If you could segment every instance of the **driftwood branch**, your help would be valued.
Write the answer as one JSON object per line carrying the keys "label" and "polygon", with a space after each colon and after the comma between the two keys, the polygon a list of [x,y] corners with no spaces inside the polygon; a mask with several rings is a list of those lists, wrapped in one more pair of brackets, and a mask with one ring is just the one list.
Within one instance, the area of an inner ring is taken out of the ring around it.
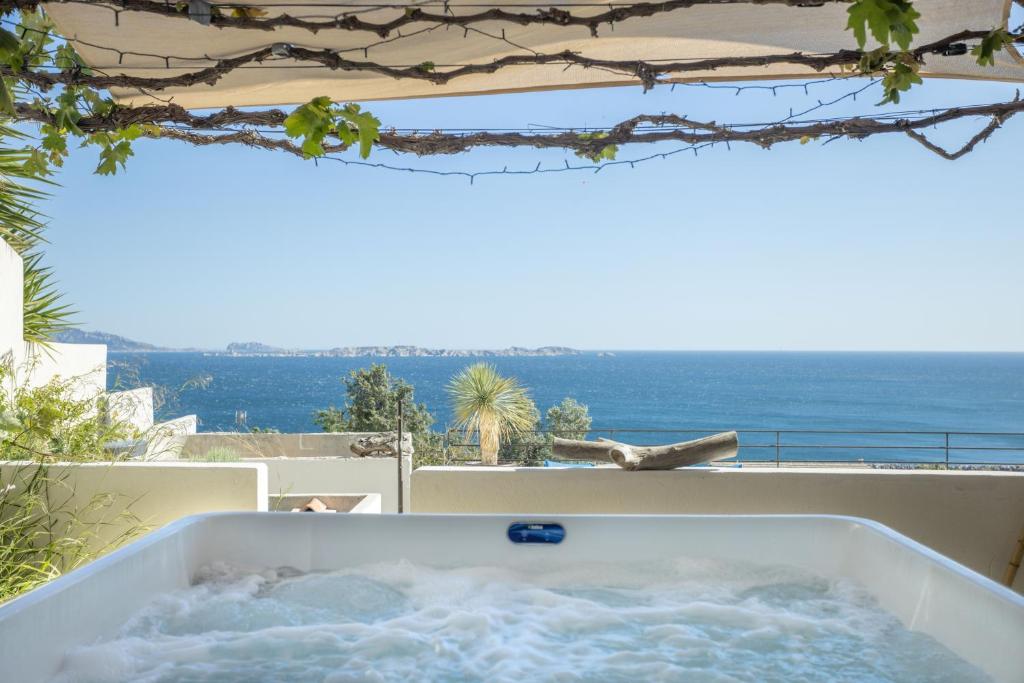
{"label": "driftwood branch", "polygon": [[705,463],[734,457],[738,451],[738,435],[734,430],[695,440],[660,446],[637,446],[604,439],[591,441],[554,438],[552,451],[555,456],[572,459],[612,462],[627,470],[665,470]]}
{"label": "driftwood branch", "polygon": [[[829,4],[849,4],[853,0],[669,0],[665,2],[636,2],[589,15],[583,15],[556,7],[540,8],[533,13],[509,11],[497,6],[480,12],[458,15],[451,12],[432,12],[411,6],[394,19],[383,22],[366,21],[358,15],[344,12],[327,19],[308,19],[282,14],[269,17],[258,17],[244,12],[234,13],[227,7],[208,16],[209,24],[218,28],[272,31],[278,28],[299,28],[315,33],[325,30],[341,30],[373,33],[383,38],[410,24],[425,23],[440,26],[466,28],[482,22],[502,22],[517,25],[577,26],[586,27],[595,38],[601,25],[611,25],[633,18],[649,17],[696,6],[753,4],[798,7],[817,7]],[[144,12],[174,19],[190,19],[187,8],[179,10],[177,3],[158,0],[48,0],[49,4],[61,3],[97,6],[109,9],[117,19],[121,12]],[[0,5],[1,10],[30,10],[40,5],[39,0],[4,0]],[[394,5],[381,5],[380,10],[395,10]]]}
{"label": "driftwood branch", "polygon": [[[365,436],[358,439],[350,445],[350,450],[355,454],[361,457],[398,457],[398,432],[382,432]],[[414,451],[411,434],[407,432],[402,435],[402,456],[412,455]]]}

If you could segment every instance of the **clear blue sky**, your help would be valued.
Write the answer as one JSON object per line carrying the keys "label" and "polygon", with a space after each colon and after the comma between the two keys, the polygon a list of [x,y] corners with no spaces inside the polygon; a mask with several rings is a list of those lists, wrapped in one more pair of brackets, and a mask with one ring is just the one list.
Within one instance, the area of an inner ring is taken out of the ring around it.
{"label": "clear blue sky", "polygon": [[[92,175],[96,153],[78,149],[58,178],[62,185],[45,208],[51,219],[49,258],[85,326],[164,345],[216,347],[245,339],[296,347],[399,343],[467,348],[555,344],[600,349],[1024,350],[1024,223],[1020,210],[1024,117],[1009,122],[988,144],[958,162],[943,161],[904,137],[772,149],[736,147],[593,172],[460,180],[307,162],[277,154],[235,147],[198,149],[167,141],[140,141],[126,173],[111,178]],[[637,113],[673,112],[722,121],[771,121],[851,89],[847,82],[800,91],[732,93],[693,88],[618,89],[367,104],[386,125],[421,128],[612,124]],[[435,159],[405,158],[377,150],[374,160],[439,169],[525,169],[579,162],[571,153],[499,150]],[[1010,85],[931,81],[906,98],[901,109],[1009,99],[1015,90]],[[873,111],[878,90],[819,112],[829,115]],[[951,144],[967,137],[984,123],[976,122],[937,135]],[[651,148],[621,149],[620,158],[644,157]]]}

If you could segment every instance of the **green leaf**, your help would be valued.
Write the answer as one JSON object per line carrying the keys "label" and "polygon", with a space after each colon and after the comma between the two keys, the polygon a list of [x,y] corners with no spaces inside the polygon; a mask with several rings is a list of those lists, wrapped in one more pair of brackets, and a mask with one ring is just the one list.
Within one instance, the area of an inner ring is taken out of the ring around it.
{"label": "green leaf", "polygon": [[897,61],[889,72],[882,79],[884,98],[877,104],[881,105],[891,103],[897,105],[900,101],[900,93],[908,91],[912,86],[923,82],[918,73],[919,64],[911,60],[906,61]]}
{"label": "green leaf", "polygon": [[72,46],[65,44],[58,47],[54,56],[54,65],[61,69],[69,69],[80,68],[84,66],[84,62]]}
{"label": "green leaf", "polygon": [[372,145],[379,140],[380,121],[370,113],[361,111],[359,105],[353,104],[347,104],[337,112],[343,120],[355,127],[359,144],[360,157],[364,159],[368,157],[372,149]]}
{"label": "green leaf", "polygon": [[[588,150],[576,150],[575,153],[578,157],[586,158],[596,163],[606,160],[614,160],[616,156],[618,149],[617,145],[606,145],[594,151]],[[607,132],[596,132],[579,134],[578,138],[583,141],[592,140],[598,140],[608,137]]]}
{"label": "green leaf", "polygon": [[919,31],[916,21],[922,15],[913,8],[913,3],[908,0],[855,0],[848,10],[848,19],[847,30],[852,30],[859,47],[862,51],[866,47],[868,30],[880,45],[887,46],[894,43],[904,50],[908,50],[914,35]]}
{"label": "green leaf", "polygon": [[96,172],[101,175],[113,175],[117,173],[118,165],[123,169],[125,168],[127,159],[133,155],[131,144],[128,140],[122,140],[116,144],[106,145],[100,152],[100,162],[97,167]]}
{"label": "green leaf", "polygon": [[16,115],[15,102],[6,78],[0,78],[0,111],[12,117]]}
{"label": "green leaf", "polygon": [[297,108],[285,119],[284,126],[286,135],[293,138],[304,138],[301,147],[304,154],[308,157],[322,156],[324,152],[322,141],[334,128],[333,117],[330,110],[331,102],[330,98],[324,96],[315,98],[308,103]]}
{"label": "green leaf", "polygon": [[20,54],[21,46],[21,41],[12,33],[6,29],[0,28],[0,56],[6,61],[8,55],[15,54]]}
{"label": "green leaf", "polygon": [[15,413],[9,409],[0,410],[0,431],[11,432],[21,431],[24,427],[21,421]]}
{"label": "green leaf", "polygon": [[971,54],[977,59],[977,63],[982,66],[995,66],[995,53],[1000,51],[1007,47],[1012,43],[1012,39],[1009,33],[1003,28],[996,28],[982,38],[981,43],[971,50]]}

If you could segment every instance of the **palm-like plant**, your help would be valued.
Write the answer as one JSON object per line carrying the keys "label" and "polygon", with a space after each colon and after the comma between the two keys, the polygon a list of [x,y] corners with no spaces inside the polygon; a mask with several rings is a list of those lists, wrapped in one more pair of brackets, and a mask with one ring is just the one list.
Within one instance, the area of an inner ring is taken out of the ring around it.
{"label": "palm-like plant", "polygon": [[33,163],[32,149],[19,149],[6,146],[8,142],[22,140],[25,136],[17,130],[0,124],[0,237],[22,256],[24,263],[24,340],[47,347],[54,334],[70,328],[73,311],[61,301],[62,296],[55,288],[52,270],[41,265],[42,254],[37,249],[45,240],[42,235],[45,226],[33,205],[47,196],[45,192],[25,184],[21,181],[49,182],[41,177],[38,164]]}
{"label": "palm-like plant", "polygon": [[486,465],[496,465],[501,440],[517,433],[530,430],[536,423],[536,409],[526,390],[513,378],[502,377],[493,365],[478,363],[465,368],[449,382],[448,391],[451,397],[458,428],[464,429],[470,438],[475,434],[479,435],[482,462]]}

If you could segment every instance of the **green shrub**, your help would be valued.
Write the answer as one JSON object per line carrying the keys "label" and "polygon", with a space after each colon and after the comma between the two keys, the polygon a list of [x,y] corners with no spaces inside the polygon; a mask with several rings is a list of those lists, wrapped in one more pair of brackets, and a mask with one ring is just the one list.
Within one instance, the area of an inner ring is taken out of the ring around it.
{"label": "green shrub", "polygon": [[224,447],[214,447],[207,450],[205,454],[193,456],[189,459],[196,462],[206,462],[210,463],[225,462],[237,462],[241,460],[240,455],[230,448]]}
{"label": "green shrub", "polygon": [[[0,460],[34,460],[40,462],[114,460],[125,457],[107,446],[113,442],[135,441],[143,435],[128,421],[108,415],[103,391],[83,390],[82,378],[55,378],[40,386],[31,387],[21,382],[10,358],[0,362]],[[28,367],[21,371],[27,376],[32,367]]]}

